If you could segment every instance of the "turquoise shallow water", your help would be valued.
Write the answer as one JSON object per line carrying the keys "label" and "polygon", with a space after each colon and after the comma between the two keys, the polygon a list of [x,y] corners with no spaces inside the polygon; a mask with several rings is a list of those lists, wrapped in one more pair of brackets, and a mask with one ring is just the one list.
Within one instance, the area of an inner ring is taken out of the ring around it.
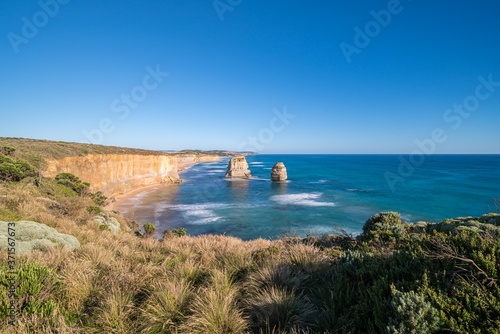
{"label": "turquoise shallow water", "polygon": [[[409,157],[394,155],[257,155],[247,157],[254,178],[250,180],[228,180],[224,178],[228,159],[215,163],[200,164],[189,168],[181,177],[186,180],[181,186],[166,186],[160,189],[142,193],[119,204],[117,208],[120,212],[142,223],[149,221],[156,225],[160,234],[166,229],[184,227],[190,235],[210,233],[231,235],[245,239],[262,238],[276,238],[290,232],[297,234],[335,232],[340,228],[354,234],[359,233],[365,221],[374,213],[391,210],[400,212],[405,220],[415,222],[420,220],[440,221],[446,218],[468,215],[481,215],[494,209],[494,198],[500,197],[500,155],[441,155],[423,156],[424,162],[412,172],[401,166],[401,159],[408,161]],[[283,161],[287,167],[289,182],[277,184],[270,181],[271,166],[278,161]],[[386,175],[397,177],[398,182],[391,187]]]}

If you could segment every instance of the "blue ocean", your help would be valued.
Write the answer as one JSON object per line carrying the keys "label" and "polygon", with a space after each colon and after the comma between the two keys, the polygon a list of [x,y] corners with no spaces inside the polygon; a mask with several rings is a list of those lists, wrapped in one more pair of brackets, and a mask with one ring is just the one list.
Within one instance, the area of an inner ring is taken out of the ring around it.
{"label": "blue ocean", "polygon": [[[224,159],[219,162],[194,165],[181,175],[185,182],[181,186],[170,185],[141,193],[118,204],[116,209],[126,216],[140,223],[151,222],[155,224],[160,236],[165,229],[184,227],[190,235],[209,234],[223,234],[246,239],[263,238],[274,239],[284,235],[300,235],[345,232],[355,235],[359,234],[365,221],[374,214],[383,211],[397,211],[408,222],[426,221],[437,222],[447,218],[462,216],[477,216],[500,209],[495,207],[495,198],[500,198],[500,155],[428,155],[417,157],[394,155],[255,155],[246,157],[253,176],[250,180],[229,180],[224,177],[229,159]],[[279,160],[286,165],[288,176],[287,183],[274,183],[269,180],[272,167]]]}

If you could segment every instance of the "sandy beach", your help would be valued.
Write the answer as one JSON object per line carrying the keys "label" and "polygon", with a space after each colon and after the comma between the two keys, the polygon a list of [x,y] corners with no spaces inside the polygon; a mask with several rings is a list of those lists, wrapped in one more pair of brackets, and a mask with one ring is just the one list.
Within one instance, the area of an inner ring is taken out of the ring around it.
{"label": "sandy beach", "polygon": [[[111,198],[112,202],[107,205],[104,209],[111,210],[116,210],[116,207],[122,202],[144,192],[155,190],[172,184],[168,183],[157,183],[153,184],[139,187],[127,192],[115,196]],[[212,161],[201,161],[203,162],[189,163],[182,163],[179,167],[178,172],[180,176],[185,172],[191,167],[197,164],[205,162],[214,162]],[[220,160],[221,156],[216,159]]]}
{"label": "sandy beach", "polygon": [[155,190],[168,185],[170,184],[162,183],[156,183],[158,184],[154,184],[141,187],[137,188],[134,189],[125,193],[117,195],[112,198],[112,202],[108,204],[105,208],[106,209],[112,211],[110,210],[115,210],[119,203],[120,203],[141,193],[146,192],[151,190]]}

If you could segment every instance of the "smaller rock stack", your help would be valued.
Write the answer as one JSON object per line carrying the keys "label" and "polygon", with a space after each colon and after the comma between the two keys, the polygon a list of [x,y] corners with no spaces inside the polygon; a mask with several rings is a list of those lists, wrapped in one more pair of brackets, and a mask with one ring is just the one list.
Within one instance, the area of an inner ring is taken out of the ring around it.
{"label": "smaller rock stack", "polygon": [[287,173],[285,165],[281,162],[277,162],[273,167],[272,169],[271,176],[271,180],[274,182],[282,182],[287,180]]}
{"label": "smaller rock stack", "polygon": [[251,177],[251,173],[248,167],[248,164],[244,156],[237,156],[232,158],[229,162],[225,178],[240,178],[247,179]]}

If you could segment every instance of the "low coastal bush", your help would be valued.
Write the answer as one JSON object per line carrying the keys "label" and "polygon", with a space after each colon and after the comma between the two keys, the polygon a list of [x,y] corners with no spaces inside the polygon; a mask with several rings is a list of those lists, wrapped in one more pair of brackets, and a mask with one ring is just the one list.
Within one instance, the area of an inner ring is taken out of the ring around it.
{"label": "low coastal bush", "polygon": [[89,189],[91,185],[87,182],[83,182],[76,176],[70,173],[61,173],[56,175],[55,179],[57,183],[66,187],[70,189],[79,195],[83,197],[87,197],[91,198],[94,203],[98,206],[105,206],[107,203],[107,197],[103,195],[102,191],[92,192]]}
{"label": "low coastal bush", "polygon": [[410,334],[431,333],[436,331],[440,328],[441,320],[438,315],[438,312],[426,298],[426,297],[413,291],[403,292],[396,290],[394,286],[391,286],[392,292],[392,298],[391,302],[392,310],[395,316],[393,318],[389,318],[389,325],[387,328],[387,332],[391,334]]}
{"label": "low coastal bush", "polygon": [[173,237],[179,237],[186,236],[187,234],[187,232],[185,228],[175,228],[177,229],[168,230],[168,229],[163,232],[163,236],[162,240],[167,240]]}
{"label": "low coastal bush", "polygon": [[92,213],[93,213],[97,214],[102,212],[102,208],[98,206],[89,206],[86,208],[87,212]]}
{"label": "low coastal bush", "polygon": [[6,156],[12,156],[16,150],[15,148],[7,146],[3,146],[1,147],[0,148],[0,154],[2,154]]}
{"label": "low coastal bush", "polygon": [[96,205],[101,206],[106,206],[107,202],[107,197],[103,195],[101,191],[96,191],[98,192],[89,193],[89,197],[93,200]]}
{"label": "low coastal bush", "polygon": [[70,173],[61,173],[57,175],[56,175],[55,179],[58,183],[67,187],[71,189],[80,195],[84,195],[88,190],[90,184],[86,182],[82,182],[78,177]]}
{"label": "low coastal bush", "polygon": [[156,231],[156,226],[150,222],[148,222],[143,225],[144,230],[144,236],[147,237],[152,237],[155,235]]}
{"label": "low coastal bush", "polygon": [[17,159],[0,153],[0,181],[19,181],[24,178],[37,175],[34,169],[27,161],[21,159]]}
{"label": "low coastal bush", "polygon": [[[39,314],[45,317],[51,317],[56,309],[57,305],[56,297],[62,290],[63,283],[53,269],[50,268],[37,262],[26,262],[21,264],[15,271],[14,276],[7,274],[7,268],[3,266],[0,269],[0,316],[3,320],[8,317],[11,300],[15,301],[15,307],[19,315],[32,314]],[[10,289],[10,282],[6,277],[15,277],[15,299],[9,300],[7,291]]]}

